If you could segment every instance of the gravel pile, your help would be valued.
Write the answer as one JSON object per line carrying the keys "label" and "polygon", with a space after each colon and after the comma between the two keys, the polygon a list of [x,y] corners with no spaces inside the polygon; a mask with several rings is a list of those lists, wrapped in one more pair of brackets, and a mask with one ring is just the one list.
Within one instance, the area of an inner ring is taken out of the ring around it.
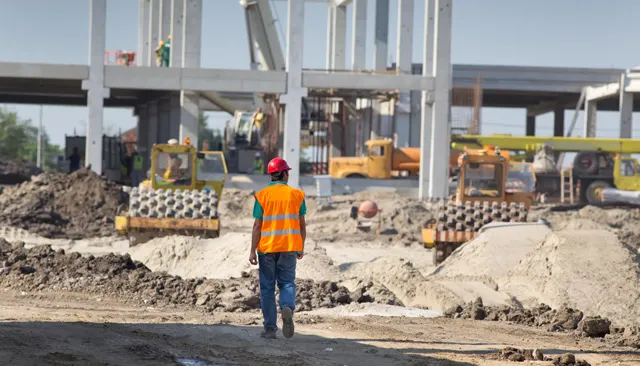
{"label": "gravel pile", "polygon": [[82,169],[71,174],[48,172],[32,177],[30,181],[25,182],[15,187],[6,188],[0,198],[0,224],[21,228],[48,238],[58,238],[79,239],[100,236],[110,236],[114,234],[114,217],[121,211],[125,210],[128,199],[128,194],[122,191],[120,186],[103,178],[88,170]]}

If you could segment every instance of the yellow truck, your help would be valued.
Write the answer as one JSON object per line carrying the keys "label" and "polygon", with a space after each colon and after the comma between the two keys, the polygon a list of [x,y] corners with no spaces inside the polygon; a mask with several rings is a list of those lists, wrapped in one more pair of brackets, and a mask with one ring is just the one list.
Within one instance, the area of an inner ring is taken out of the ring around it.
{"label": "yellow truck", "polygon": [[131,247],[157,237],[179,234],[186,235],[194,235],[211,238],[218,237],[220,233],[220,221],[218,215],[218,204],[227,176],[226,163],[222,152],[198,152],[196,148],[190,145],[188,138],[183,144],[178,144],[175,139],[166,144],[154,144],[151,154],[151,166],[149,180],[130,190],[129,210],[126,214],[115,217],[115,228],[119,235],[129,237]]}
{"label": "yellow truck", "polygon": [[491,222],[525,222],[534,197],[533,191],[535,176],[529,164],[511,163],[499,149],[491,150],[482,150],[465,150],[459,158],[459,175],[455,197],[439,206],[437,217],[428,221],[422,226],[422,241],[427,248],[432,248],[434,265],[441,264],[457,247],[474,238],[483,226]]}

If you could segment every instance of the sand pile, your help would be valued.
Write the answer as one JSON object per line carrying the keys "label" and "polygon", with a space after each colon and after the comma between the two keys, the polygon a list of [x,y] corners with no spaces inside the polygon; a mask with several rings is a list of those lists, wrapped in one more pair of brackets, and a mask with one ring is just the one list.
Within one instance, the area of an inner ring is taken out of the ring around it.
{"label": "sand pile", "polygon": [[238,189],[226,188],[223,191],[219,206],[220,215],[226,219],[247,218],[252,218],[253,206],[255,201],[254,196],[254,191],[242,190]]}
{"label": "sand pile", "polygon": [[[0,252],[0,287],[26,291],[57,290],[99,294],[103,296],[110,296],[141,305],[182,305],[199,307],[209,311],[221,310],[228,311],[245,311],[259,308],[259,295],[257,271],[245,272],[238,278],[222,280],[204,279],[184,279],[161,272],[153,272],[139,262],[134,262],[129,255],[120,255],[110,254],[100,257],[83,257],[78,253],[65,254],[63,250],[55,251],[49,246],[40,246],[28,249],[18,246],[9,250],[4,243]],[[352,299],[349,290],[330,281],[296,280],[298,295],[296,309],[302,311],[351,303]]]}
{"label": "sand pile", "polygon": [[22,159],[0,159],[0,185],[15,185],[29,180],[33,176],[41,173],[43,171],[30,162]]}
{"label": "sand pile", "polygon": [[[235,233],[228,233],[219,238],[213,239],[202,239],[191,237],[174,236],[154,239],[142,245],[130,248],[129,252],[133,259],[143,262],[153,271],[165,271],[170,274],[186,278],[197,278],[204,277],[214,279],[224,279],[241,276],[242,272],[247,272],[255,268],[248,261],[249,252],[251,241],[251,234]],[[317,246],[315,242],[308,239],[305,245],[305,257],[297,263],[297,277],[302,279],[327,280],[337,281],[339,276],[339,268],[335,267],[323,248]]]}
{"label": "sand pile", "polygon": [[49,172],[35,176],[29,181],[23,183],[16,187],[7,188],[0,198],[0,223],[28,230],[33,233],[49,238],[69,238],[74,239],[113,235],[114,231],[113,224],[114,218],[120,210],[124,209],[128,199],[127,194],[115,183],[108,181],[85,169],[70,174],[54,173]]}

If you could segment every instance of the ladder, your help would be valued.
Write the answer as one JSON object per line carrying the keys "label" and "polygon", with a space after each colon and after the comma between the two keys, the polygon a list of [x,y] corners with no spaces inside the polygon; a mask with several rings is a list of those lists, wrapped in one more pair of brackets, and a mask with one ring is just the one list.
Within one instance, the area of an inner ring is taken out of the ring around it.
{"label": "ladder", "polygon": [[562,204],[566,201],[571,204],[574,204],[574,181],[573,179],[572,168],[561,170],[560,175],[560,188],[561,194],[560,198]]}

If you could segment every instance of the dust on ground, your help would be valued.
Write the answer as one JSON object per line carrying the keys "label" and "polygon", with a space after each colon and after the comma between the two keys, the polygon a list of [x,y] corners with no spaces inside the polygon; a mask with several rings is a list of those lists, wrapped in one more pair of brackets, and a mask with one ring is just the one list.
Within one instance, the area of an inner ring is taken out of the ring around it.
{"label": "dust on ground", "polygon": [[30,181],[25,182],[15,187],[5,188],[5,192],[0,197],[0,224],[24,229],[48,238],[67,238],[76,239],[100,236],[114,236],[114,219],[118,212],[124,209],[128,200],[127,194],[123,192],[120,186],[101,177],[86,169],[82,169],[70,174],[48,172],[32,177]]}

